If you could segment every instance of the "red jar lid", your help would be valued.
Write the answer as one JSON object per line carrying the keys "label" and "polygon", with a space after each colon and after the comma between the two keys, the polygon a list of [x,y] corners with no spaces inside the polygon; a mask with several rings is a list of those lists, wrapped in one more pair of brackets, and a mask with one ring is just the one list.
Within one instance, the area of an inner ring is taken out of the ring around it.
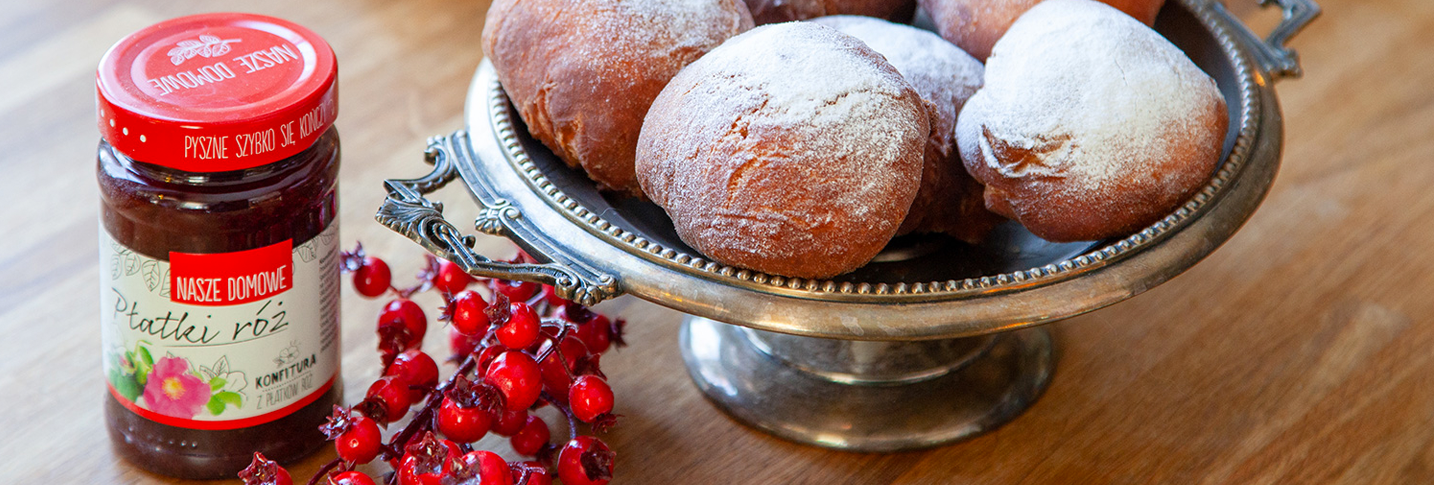
{"label": "red jar lid", "polygon": [[98,119],[102,135],[115,149],[133,159],[190,172],[220,172],[255,167],[288,158],[311,146],[332,124],[337,113],[336,61],[331,47],[315,33],[291,22],[261,15],[237,13],[212,13],[176,18],[145,28],[119,41],[102,59],[97,73]]}

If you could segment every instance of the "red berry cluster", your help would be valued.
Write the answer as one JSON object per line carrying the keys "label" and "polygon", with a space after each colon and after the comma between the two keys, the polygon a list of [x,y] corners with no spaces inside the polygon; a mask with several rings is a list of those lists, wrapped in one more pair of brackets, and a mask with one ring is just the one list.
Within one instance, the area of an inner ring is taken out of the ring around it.
{"label": "red berry cluster", "polygon": [[[377,322],[378,346],[386,370],[369,388],[365,399],[350,408],[337,407],[321,430],[334,442],[338,458],[321,469],[308,483],[315,484],[326,478],[331,485],[374,485],[376,481],[353,467],[379,459],[395,469],[382,480],[389,485],[552,485],[554,476],[567,485],[602,485],[611,479],[614,454],[598,437],[577,434],[580,421],[599,434],[615,424],[613,392],[599,366],[600,355],[615,344],[621,346],[624,321],[615,321],[558,296],[551,286],[495,279],[485,280],[488,296],[468,287],[478,281],[453,263],[430,257],[415,286],[405,289],[393,288],[389,267],[380,259],[365,255],[361,246],[343,255],[343,269],[352,273],[355,290],[371,299],[391,292],[398,296],[384,307]],[[446,300],[438,319],[448,321],[450,342],[457,371],[440,384],[437,362],[420,349],[428,327],[425,312],[410,299],[412,294],[436,288]],[[247,485],[290,485],[288,474],[283,468],[256,453],[254,463],[239,475]],[[508,438],[515,452],[535,459],[511,464],[490,451],[476,450],[471,445],[491,432]],[[545,420],[529,412],[547,406],[556,408],[568,420],[569,439],[561,446],[550,443],[551,432]],[[417,404],[409,422],[385,441],[380,427],[404,419]],[[521,253],[514,262],[533,262]]]}

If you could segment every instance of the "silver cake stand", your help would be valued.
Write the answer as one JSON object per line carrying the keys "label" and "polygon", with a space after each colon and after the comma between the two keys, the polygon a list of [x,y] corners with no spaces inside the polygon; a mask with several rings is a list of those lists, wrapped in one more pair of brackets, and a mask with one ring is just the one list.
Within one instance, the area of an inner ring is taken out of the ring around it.
{"label": "silver cake stand", "polygon": [[[1235,233],[1262,201],[1279,166],[1284,125],[1272,81],[1300,74],[1298,60],[1284,43],[1319,13],[1312,0],[1277,0],[1285,19],[1265,41],[1258,38],[1214,0],[1170,0],[1155,26],[1216,80],[1229,106],[1231,122],[1221,166],[1205,188],[1172,214],[1125,239],[1056,245],[1036,238],[1012,222],[1003,226],[985,243],[975,247],[936,236],[898,238],[873,264],[828,281],[787,278],[728,266],[706,259],[679,240],[664,212],[650,203],[607,197],[528,134],[486,61],[478,68],[466,101],[467,130],[430,140],[426,156],[434,171],[420,179],[386,181],[389,196],[377,215],[379,221],[474,275],[547,283],[565,297],[588,305],[626,293],[689,314],[680,332],[680,346],[691,377],[712,402],[738,420],[791,441],[858,451],[890,451],[932,446],[974,436],[1009,421],[1029,407],[1048,385],[1054,365],[1051,338],[1041,325],[1111,305],[1163,283],[1204,258]],[[479,232],[508,237],[544,264],[505,264],[476,254],[474,240],[443,218],[441,205],[423,196],[460,177],[482,210],[473,227]]]}

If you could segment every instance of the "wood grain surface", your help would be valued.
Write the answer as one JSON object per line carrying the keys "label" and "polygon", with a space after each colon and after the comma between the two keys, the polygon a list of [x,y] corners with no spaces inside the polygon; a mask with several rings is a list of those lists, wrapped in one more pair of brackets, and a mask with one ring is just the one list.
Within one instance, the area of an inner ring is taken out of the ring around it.
{"label": "wood grain surface", "polygon": [[[1278,85],[1287,125],[1284,165],[1264,206],[1223,248],[1182,276],[1127,302],[1052,326],[1060,351],[1053,386],[1029,412],[993,433],[959,444],[924,451],[892,454],[852,454],[791,444],[738,425],[710,406],[688,380],[675,343],[680,314],[628,297],[604,304],[603,310],[630,320],[630,347],[603,359],[618,395],[619,426],[604,437],[618,453],[616,483],[874,483],[919,484],[1179,483],[1183,484],[1434,483],[1434,262],[1434,65],[1434,3],[1427,0],[1321,0],[1325,15],[1295,40],[1307,77]],[[422,175],[424,138],[461,128],[465,88],[482,55],[479,42],[486,0],[257,0],[243,3],[210,1],[4,0],[0,9],[0,183],[11,202],[4,204],[0,262],[0,484],[182,483],[142,471],[113,456],[104,430],[98,333],[94,70],[102,54],[117,39],[152,22],[189,13],[237,9],[280,16],[308,26],[330,40],[340,59],[342,97],[339,120],[345,149],[341,178],[342,240],[362,242],[406,279],[423,259],[420,248],[373,222],[385,178]],[[346,398],[355,402],[378,373],[372,328],[381,301],[361,299],[346,286],[343,303]],[[1260,31],[1278,16],[1257,10],[1254,0],[1229,0]],[[444,191],[453,221],[475,216],[466,193]],[[333,455],[326,450],[292,467],[304,479]],[[483,239],[486,254],[506,257],[512,247],[500,239]],[[442,347],[444,331],[431,331],[428,348]],[[506,451],[506,443],[491,439],[482,445]]]}

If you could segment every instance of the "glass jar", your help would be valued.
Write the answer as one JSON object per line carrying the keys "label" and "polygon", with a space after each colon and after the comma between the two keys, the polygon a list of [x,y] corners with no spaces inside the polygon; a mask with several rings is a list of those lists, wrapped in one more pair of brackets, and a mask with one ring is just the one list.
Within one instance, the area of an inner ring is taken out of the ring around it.
{"label": "glass jar", "polygon": [[318,427],[341,398],[337,192],[340,145],[336,128],[337,67],[331,48],[312,31],[283,20],[251,14],[218,13],[184,17],[156,24],[122,39],[102,58],[97,77],[99,128],[97,175],[101,196],[101,318],[106,418],[114,449],[133,464],[158,473],[187,478],[233,478],[259,452],[282,463],[297,460],[326,442]]}

